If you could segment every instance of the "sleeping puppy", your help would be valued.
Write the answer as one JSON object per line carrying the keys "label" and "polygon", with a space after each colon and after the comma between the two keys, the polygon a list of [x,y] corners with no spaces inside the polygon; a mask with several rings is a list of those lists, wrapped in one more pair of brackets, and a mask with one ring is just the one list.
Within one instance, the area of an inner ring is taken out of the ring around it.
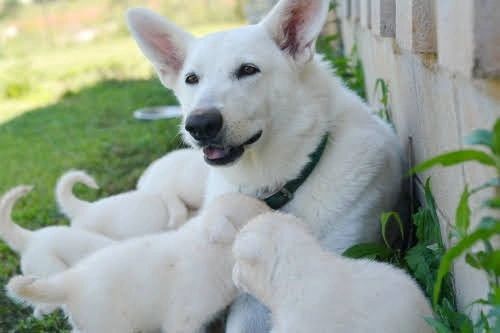
{"label": "sleeping puppy", "polygon": [[72,189],[75,183],[82,183],[92,188],[98,188],[95,180],[82,171],[69,171],[61,177],[56,187],[56,199],[62,212],[70,218],[72,226],[98,233],[117,240],[165,231],[179,226],[187,220],[190,212],[199,208],[203,199],[205,185],[208,169],[199,152],[191,149],[180,149],[172,152],[152,163],[146,170],[139,180],[136,190],[104,198],[92,203],[84,201],[74,196]]}
{"label": "sleeping puppy", "polygon": [[[7,192],[0,201],[0,238],[8,244],[10,248],[20,255],[21,268],[22,274],[44,277],[63,271],[91,253],[112,243],[110,239],[100,235],[64,226],[51,226],[32,231],[23,228],[13,222],[11,218],[12,209],[18,199],[27,194],[33,188],[29,186],[18,186]],[[36,318],[56,310],[55,305],[41,304],[35,304],[34,314]]]}
{"label": "sleeping puppy", "polygon": [[349,259],[324,250],[304,227],[304,223],[292,216],[279,213],[268,213],[257,217],[248,223],[237,236],[233,246],[233,251],[236,261],[233,271],[233,280],[240,289],[254,295],[270,309],[272,314],[273,333],[327,333],[336,332],[363,333],[367,332],[394,333],[421,333],[433,331],[423,318],[432,316],[432,312],[426,299],[416,283],[401,270],[380,262]]}
{"label": "sleeping puppy", "polygon": [[270,210],[265,204],[255,199],[238,194],[228,194],[216,199],[197,216],[175,231],[133,239],[114,244],[88,257],[69,270],[44,279],[28,276],[18,276],[11,279],[6,288],[12,297],[31,303],[45,302],[55,305],[63,305],[75,332],[107,333],[112,332],[128,333],[161,330],[168,333],[194,333],[232,301],[238,292],[231,279],[231,272],[234,262],[231,251],[232,243],[237,232],[247,221],[259,214]]}

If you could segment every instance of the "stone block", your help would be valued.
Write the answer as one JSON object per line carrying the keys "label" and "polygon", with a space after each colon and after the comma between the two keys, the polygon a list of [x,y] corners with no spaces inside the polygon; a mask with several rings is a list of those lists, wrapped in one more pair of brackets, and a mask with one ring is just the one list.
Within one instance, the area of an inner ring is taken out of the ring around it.
{"label": "stone block", "polygon": [[373,0],[371,4],[372,17],[371,22],[372,26],[372,30],[374,34],[382,37],[395,37],[395,0]]}
{"label": "stone block", "polygon": [[460,73],[468,77],[480,78],[493,77],[500,78],[500,1],[496,0],[465,0],[458,6],[454,0],[440,0],[436,2],[437,8],[437,23],[438,57],[440,65],[454,72]]}
{"label": "stone block", "polygon": [[434,0],[396,0],[396,40],[401,48],[417,53],[431,53],[436,52],[436,38]]}

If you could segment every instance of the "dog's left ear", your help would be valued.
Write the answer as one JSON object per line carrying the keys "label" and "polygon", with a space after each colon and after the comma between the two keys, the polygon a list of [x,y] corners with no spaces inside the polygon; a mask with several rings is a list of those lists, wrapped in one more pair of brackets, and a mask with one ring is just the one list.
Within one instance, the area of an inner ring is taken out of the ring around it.
{"label": "dog's left ear", "polygon": [[217,221],[211,221],[208,229],[208,233],[209,241],[213,243],[229,244],[233,242],[236,235],[237,231],[233,224],[229,220],[226,216],[220,216]]}
{"label": "dog's left ear", "polygon": [[259,23],[263,25],[280,48],[300,63],[305,63],[313,58],[315,51],[315,42],[321,31],[326,20],[328,12],[329,0],[280,0],[267,16]]}

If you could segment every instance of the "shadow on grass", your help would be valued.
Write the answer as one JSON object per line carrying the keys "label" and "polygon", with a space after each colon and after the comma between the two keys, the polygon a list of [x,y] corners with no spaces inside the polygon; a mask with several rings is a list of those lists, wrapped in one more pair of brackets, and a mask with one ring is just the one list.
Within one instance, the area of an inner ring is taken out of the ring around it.
{"label": "shadow on grass", "polygon": [[[82,186],[76,186],[77,195],[92,200],[133,188],[138,177],[149,163],[172,149],[178,148],[181,144],[178,134],[178,120],[163,120],[152,122],[137,121],[132,116],[132,110],[149,105],[176,104],[176,98],[161,86],[156,79],[127,81],[104,81],[77,92],[68,93],[55,104],[28,112],[0,126],[0,192],[4,193],[7,189],[20,184],[35,184],[35,190],[15,208],[14,217],[20,224],[33,229],[48,225],[67,223],[57,211],[53,195],[56,180],[66,169],[85,169],[96,178],[101,187],[100,191],[93,191]],[[2,289],[0,296],[0,332],[64,332],[67,328],[64,320],[58,315],[38,321],[30,317],[30,311],[21,308],[7,299]],[[3,287],[9,277],[19,272],[18,258],[0,241],[0,283]]]}

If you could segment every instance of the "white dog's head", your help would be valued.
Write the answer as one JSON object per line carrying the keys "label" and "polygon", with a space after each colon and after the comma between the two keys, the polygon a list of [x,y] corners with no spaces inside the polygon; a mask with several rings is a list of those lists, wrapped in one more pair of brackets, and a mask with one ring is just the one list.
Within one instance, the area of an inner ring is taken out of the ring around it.
{"label": "white dog's head", "polygon": [[220,196],[216,198],[202,210],[201,216],[206,229],[209,240],[214,243],[231,244],[234,240],[238,231],[250,220],[256,216],[270,211],[270,208],[263,202],[254,198],[238,193],[228,193]]}
{"label": "white dog's head", "polygon": [[280,284],[286,282],[282,279],[296,279],[301,270],[300,266],[302,260],[311,260],[310,255],[320,248],[313,236],[309,233],[300,219],[288,214],[274,212],[260,215],[248,222],[241,230],[233,244],[233,254],[236,260],[233,272],[233,280],[237,287],[253,294],[265,302],[277,290]]}
{"label": "white dog's head", "polygon": [[[307,131],[315,120],[313,116],[292,112],[301,99],[300,83],[303,69],[313,57],[316,38],[319,34],[326,19],[329,0],[281,0],[269,14],[258,24],[208,35],[202,38],[196,38],[149,10],[140,8],[130,9],[127,14],[129,28],[145,56],[151,61],[164,85],[173,90],[178,98],[184,112],[182,130],[186,142],[195,147],[202,148],[207,162],[212,165],[229,165],[240,159],[247,150],[265,149],[264,142],[274,140],[273,136],[285,130],[291,135],[300,135]],[[300,121],[290,121],[295,117],[300,117]]]}

